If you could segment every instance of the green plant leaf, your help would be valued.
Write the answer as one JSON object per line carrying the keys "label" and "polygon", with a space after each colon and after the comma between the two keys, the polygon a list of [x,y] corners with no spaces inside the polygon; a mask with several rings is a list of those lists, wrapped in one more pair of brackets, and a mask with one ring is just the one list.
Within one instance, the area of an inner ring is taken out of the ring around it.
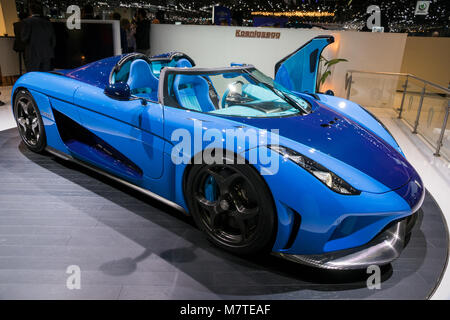
{"label": "green plant leaf", "polygon": [[348,62],[348,60],[346,59],[334,59],[327,61],[325,64],[325,66],[330,67],[340,62]]}
{"label": "green plant leaf", "polygon": [[329,76],[331,75],[331,71],[326,71],[326,72],[322,74],[320,81],[321,86],[324,82],[325,82],[328,77]]}

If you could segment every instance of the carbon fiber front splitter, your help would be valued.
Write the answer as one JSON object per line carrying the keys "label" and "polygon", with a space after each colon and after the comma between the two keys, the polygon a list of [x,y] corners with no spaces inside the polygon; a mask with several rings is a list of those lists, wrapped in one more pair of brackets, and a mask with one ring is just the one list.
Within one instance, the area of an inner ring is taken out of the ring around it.
{"label": "carbon fiber front splitter", "polygon": [[360,247],[317,255],[296,255],[280,253],[273,253],[275,255],[288,260],[314,267],[336,270],[345,270],[364,269],[372,265],[377,265],[379,266],[386,265],[398,258],[405,246],[405,240],[408,227],[408,218],[395,223],[383,231],[366,245]]}

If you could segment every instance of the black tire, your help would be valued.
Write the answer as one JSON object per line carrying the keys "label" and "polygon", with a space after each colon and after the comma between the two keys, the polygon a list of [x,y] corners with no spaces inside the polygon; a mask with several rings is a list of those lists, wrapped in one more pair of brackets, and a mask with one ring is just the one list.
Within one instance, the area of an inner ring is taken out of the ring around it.
{"label": "black tire", "polygon": [[[186,200],[195,222],[200,229],[205,232],[211,242],[227,251],[240,255],[252,255],[268,251],[272,248],[276,233],[276,212],[271,193],[263,179],[254,168],[246,164],[224,165],[205,165],[194,165],[189,172],[186,180],[185,189]],[[214,184],[216,189],[214,199],[207,199],[204,183]]]}
{"label": "black tire", "polygon": [[21,89],[17,94],[14,101],[14,115],[18,128],[22,140],[31,151],[38,153],[42,153],[46,147],[46,137],[45,130],[42,118],[36,103],[31,94],[26,89]]}

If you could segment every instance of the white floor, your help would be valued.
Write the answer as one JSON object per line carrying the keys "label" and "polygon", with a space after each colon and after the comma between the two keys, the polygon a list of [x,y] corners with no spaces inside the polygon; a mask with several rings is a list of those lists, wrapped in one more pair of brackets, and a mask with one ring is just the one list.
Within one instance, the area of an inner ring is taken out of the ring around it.
{"label": "white floor", "polygon": [[[423,180],[426,187],[439,205],[446,218],[447,224],[450,230],[450,164],[444,160],[433,156],[433,151],[419,136],[411,134],[411,130],[403,121],[396,119],[395,114],[385,109],[372,110],[389,129],[401,147],[410,163],[416,168]],[[4,106],[0,107],[0,131],[12,128],[16,126],[11,110],[10,101],[11,87],[0,87],[0,101],[8,103]],[[447,269],[440,285],[435,292],[431,299],[450,299],[450,269],[447,265]]]}

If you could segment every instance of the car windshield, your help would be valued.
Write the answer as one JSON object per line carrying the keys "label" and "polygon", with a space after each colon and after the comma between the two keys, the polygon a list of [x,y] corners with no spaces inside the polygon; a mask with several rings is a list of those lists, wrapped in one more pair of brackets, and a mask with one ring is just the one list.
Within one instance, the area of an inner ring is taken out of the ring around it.
{"label": "car windshield", "polygon": [[167,79],[168,84],[164,99],[166,105],[173,106],[205,113],[230,116],[247,117],[277,117],[302,114],[307,114],[312,110],[309,103],[273,81],[273,80],[254,68],[235,68],[206,71],[202,69],[170,70]]}

